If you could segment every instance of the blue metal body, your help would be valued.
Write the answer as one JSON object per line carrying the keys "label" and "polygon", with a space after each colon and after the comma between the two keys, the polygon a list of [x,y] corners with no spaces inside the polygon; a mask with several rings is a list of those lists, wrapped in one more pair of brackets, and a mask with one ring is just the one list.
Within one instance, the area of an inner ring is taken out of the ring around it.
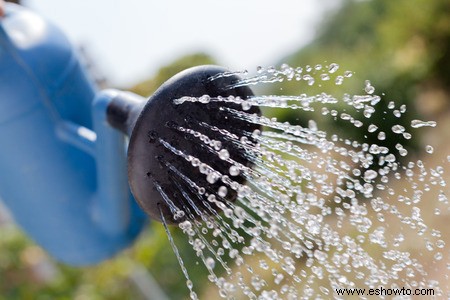
{"label": "blue metal body", "polygon": [[120,96],[121,92],[112,90],[99,93],[87,77],[66,37],[56,28],[37,15],[17,5],[7,4],[6,15],[0,22],[0,198],[8,207],[17,223],[39,244],[58,260],[72,264],[79,265],[95,263],[107,258],[130,244],[138,234],[145,223],[146,217],[133,200],[127,182],[125,136],[106,123],[106,108],[113,97]]}

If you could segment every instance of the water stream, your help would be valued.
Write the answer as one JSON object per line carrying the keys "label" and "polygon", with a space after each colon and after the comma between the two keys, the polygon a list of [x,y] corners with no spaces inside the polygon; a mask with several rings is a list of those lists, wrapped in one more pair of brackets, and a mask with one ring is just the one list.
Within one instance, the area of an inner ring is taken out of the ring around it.
{"label": "water stream", "polygon": [[[221,173],[208,163],[161,138],[159,142],[167,149],[199,170],[210,185],[201,186],[170,164],[165,165],[177,179],[175,183],[188,206],[178,207],[160,191],[175,218],[184,219],[179,225],[199,260],[209,272],[207,279],[217,287],[220,297],[230,299],[309,299],[349,298],[336,292],[338,288],[395,289],[410,288],[409,292],[433,290],[437,298],[448,297],[448,282],[439,281],[444,277],[429,272],[448,261],[445,245],[446,236],[440,231],[447,225],[435,226],[434,218],[449,211],[448,192],[444,171],[450,161],[443,161],[438,165],[430,165],[414,156],[405,144],[415,138],[414,133],[421,130],[431,130],[438,125],[435,121],[414,119],[406,124],[403,119],[407,106],[381,100],[390,95],[377,95],[370,81],[363,82],[360,94],[313,92],[308,95],[308,86],[313,91],[320,90],[321,84],[332,84],[344,90],[346,83],[355,77],[351,71],[342,71],[337,63],[293,68],[284,64],[281,68],[258,68],[255,74],[238,72],[243,79],[230,87],[276,84],[285,81],[303,85],[305,93],[298,95],[265,95],[242,99],[238,97],[184,97],[172,100],[178,105],[195,102],[205,105],[216,102],[230,121],[241,120],[262,126],[262,130],[237,134],[211,124],[201,123],[202,132],[178,125],[174,129],[193,139],[229,165],[228,173]],[[312,115],[306,127],[269,116],[248,113],[255,105],[264,111],[276,110],[301,111]],[[322,118],[337,121],[376,137],[378,142],[369,142],[334,132],[329,128],[323,129],[317,114]],[[221,140],[235,144],[255,166],[251,168],[237,161],[222,144]],[[190,297],[197,300],[197,294],[168,229],[164,224],[187,281]],[[375,112],[393,115],[400,121],[387,131],[381,118],[374,118]],[[399,140],[393,148],[385,147],[383,141],[392,136]],[[224,200],[231,190],[239,195],[235,201]],[[428,156],[433,155],[434,147],[428,144],[424,150]],[[230,102],[239,105],[239,109],[219,105]],[[246,179],[245,183],[239,183],[236,179],[239,175]],[[210,80],[236,73],[223,73]],[[424,256],[431,257],[424,266]],[[219,134],[221,139],[210,137]]]}

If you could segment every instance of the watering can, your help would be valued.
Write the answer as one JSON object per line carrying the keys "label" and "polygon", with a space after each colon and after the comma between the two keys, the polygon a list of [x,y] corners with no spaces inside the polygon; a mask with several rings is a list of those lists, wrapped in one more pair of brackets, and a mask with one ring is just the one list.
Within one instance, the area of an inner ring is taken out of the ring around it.
{"label": "watering can", "polygon": [[[153,219],[176,223],[172,210],[174,205],[189,207],[180,197],[179,182],[174,183],[173,172],[183,173],[201,183],[208,184],[199,170],[195,169],[170,147],[174,145],[197,156],[200,160],[209,162],[221,173],[227,172],[229,165],[175,129],[177,123],[197,127],[202,123],[213,124],[223,128],[252,131],[260,127],[241,120],[230,122],[227,116],[213,104],[204,106],[193,103],[176,106],[172,100],[183,96],[196,97],[207,95],[214,97],[239,96],[242,100],[254,94],[247,86],[233,87],[238,78],[234,75],[218,76],[227,70],[216,66],[200,66],[180,72],[162,85],[148,101],[138,95],[117,90],[99,91],[89,78],[64,34],[38,15],[18,5],[7,4],[5,15],[0,22],[0,198],[10,210],[16,222],[39,244],[58,260],[73,265],[82,265],[96,263],[110,257],[133,242],[148,220],[147,214]],[[242,150],[231,142],[222,141],[239,163],[249,165]],[[248,113],[259,113],[258,108],[251,108]],[[231,191],[229,200],[236,196]]]}
{"label": "watering can", "polygon": [[[109,101],[122,92],[112,90],[99,92],[83,69],[70,43],[57,28],[26,8],[7,3],[5,17],[1,19],[0,36],[0,197],[24,231],[58,260],[75,265],[92,264],[107,258],[129,245],[137,236],[146,222],[146,216],[133,199],[127,181],[125,136],[107,124],[106,110]],[[136,95],[125,94],[137,101],[144,101]]]}

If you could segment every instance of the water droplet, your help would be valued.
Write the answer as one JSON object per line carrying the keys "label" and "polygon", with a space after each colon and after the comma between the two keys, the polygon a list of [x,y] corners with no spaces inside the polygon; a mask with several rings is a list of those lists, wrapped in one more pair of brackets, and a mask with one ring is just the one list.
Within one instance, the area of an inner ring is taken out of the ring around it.
{"label": "water droplet", "polygon": [[441,249],[445,247],[445,241],[441,240],[438,240],[436,243],[437,248],[440,248]]}
{"label": "water droplet", "polygon": [[404,104],[403,103],[400,107],[400,111],[402,114],[406,112],[406,105]]}
{"label": "water droplet", "polygon": [[315,81],[314,77],[308,74],[306,74],[302,76],[303,80],[305,80],[309,86],[310,86],[314,85]]}
{"label": "water droplet", "polygon": [[327,258],[327,254],[324,252],[319,250],[315,250],[314,252],[314,256],[318,261],[323,263]]}
{"label": "water droplet", "polygon": [[378,173],[376,171],[372,170],[367,170],[364,174],[364,178],[366,181],[370,181],[374,179],[378,176]]}
{"label": "water droplet", "polygon": [[429,145],[428,144],[425,148],[426,152],[430,154],[431,154],[435,151],[434,150],[433,146]]}
{"label": "water droplet", "polygon": [[405,130],[406,129],[402,126],[397,124],[398,125],[394,125],[392,128],[392,131],[395,133],[400,134],[404,132]]}
{"label": "water droplet", "polygon": [[275,276],[274,283],[278,285],[279,285],[284,278],[284,275],[280,273],[279,273]]}
{"label": "water droplet", "polygon": [[223,160],[228,160],[230,157],[230,155],[227,149],[221,149],[219,152],[219,158]]}
{"label": "water droplet", "polygon": [[341,113],[341,114],[340,116],[342,120],[351,120],[352,118],[352,116],[346,113]]}
{"label": "water droplet", "polygon": [[308,128],[313,131],[317,131],[318,129],[317,123],[313,120],[309,120],[308,123]]}
{"label": "water droplet", "polygon": [[437,262],[438,261],[442,260],[443,256],[441,252],[437,252],[436,254],[435,252],[434,258]]}
{"label": "water droplet", "polygon": [[198,101],[201,103],[209,103],[211,99],[209,95],[204,95],[200,97],[199,97]]}
{"label": "water droplet", "polygon": [[369,124],[368,131],[368,132],[372,133],[376,131],[378,128],[379,127],[373,124],[371,124],[370,126]]}
{"label": "water droplet", "polygon": [[193,287],[193,284],[191,280],[187,280],[186,282],[186,286],[190,289],[194,288]]}
{"label": "water droplet", "polygon": [[388,162],[395,162],[396,158],[395,159],[395,155],[391,154],[389,154],[385,157],[385,161]]}
{"label": "water droplet", "polygon": [[373,94],[375,91],[375,89],[371,84],[369,80],[366,80],[365,83],[365,87],[364,89],[367,94]]}
{"label": "water droplet", "polygon": [[342,76],[336,76],[335,83],[337,85],[342,85],[344,80],[344,77]]}
{"label": "water droplet", "polygon": [[240,174],[240,170],[238,166],[234,166],[234,165],[230,167],[229,170],[229,174],[232,176],[238,176]]}
{"label": "water droplet", "polygon": [[334,73],[339,69],[339,65],[336,63],[332,63],[329,65],[328,72],[330,73]]}
{"label": "water droplet", "polygon": [[218,195],[221,197],[226,197],[227,193],[228,193],[228,189],[224,186],[220,186],[218,190]]}
{"label": "water droplet", "polygon": [[411,127],[415,128],[426,127],[436,127],[437,123],[434,121],[423,121],[415,119],[411,121]]}
{"label": "water droplet", "polygon": [[198,298],[197,294],[193,291],[191,291],[190,294],[190,298],[193,300],[198,300]]}
{"label": "water droplet", "polygon": [[252,105],[249,101],[244,101],[242,103],[241,102],[242,110],[246,111],[251,109]]}
{"label": "water droplet", "polygon": [[345,71],[344,74],[345,77],[349,78],[353,76],[353,72],[351,71]]}
{"label": "water droplet", "polygon": [[178,210],[174,215],[174,220],[178,220],[184,217],[185,215],[184,211]]}
{"label": "water droplet", "polygon": [[216,172],[212,172],[207,175],[207,181],[211,184],[213,184],[217,182],[221,177],[220,173]]}
{"label": "water droplet", "polygon": [[408,140],[412,138],[412,135],[409,133],[405,132],[402,134],[404,138]]}
{"label": "water droplet", "polygon": [[223,144],[219,141],[214,141],[213,144],[213,148],[217,151],[219,151],[221,149],[222,145]]}
{"label": "water droplet", "polygon": [[362,127],[364,125],[363,122],[359,121],[360,120],[355,120],[354,122],[354,126],[358,128]]}
{"label": "water droplet", "polygon": [[207,164],[203,163],[200,163],[199,169],[200,173],[204,174],[208,174],[210,170],[210,168]]}
{"label": "water droplet", "polygon": [[323,81],[327,81],[331,79],[330,78],[329,74],[325,73],[324,73],[320,75],[320,79]]}

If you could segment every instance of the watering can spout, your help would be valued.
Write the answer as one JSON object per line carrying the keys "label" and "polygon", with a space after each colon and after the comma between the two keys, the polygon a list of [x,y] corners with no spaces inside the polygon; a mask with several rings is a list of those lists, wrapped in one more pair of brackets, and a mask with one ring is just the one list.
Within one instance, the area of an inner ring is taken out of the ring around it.
{"label": "watering can spout", "polygon": [[106,104],[107,120],[110,125],[130,137],[135,124],[141,112],[147,101],[143,98],[132,93],[126,92],[120,92],[109,90],[111,91],[107,91],[109,99]]}

